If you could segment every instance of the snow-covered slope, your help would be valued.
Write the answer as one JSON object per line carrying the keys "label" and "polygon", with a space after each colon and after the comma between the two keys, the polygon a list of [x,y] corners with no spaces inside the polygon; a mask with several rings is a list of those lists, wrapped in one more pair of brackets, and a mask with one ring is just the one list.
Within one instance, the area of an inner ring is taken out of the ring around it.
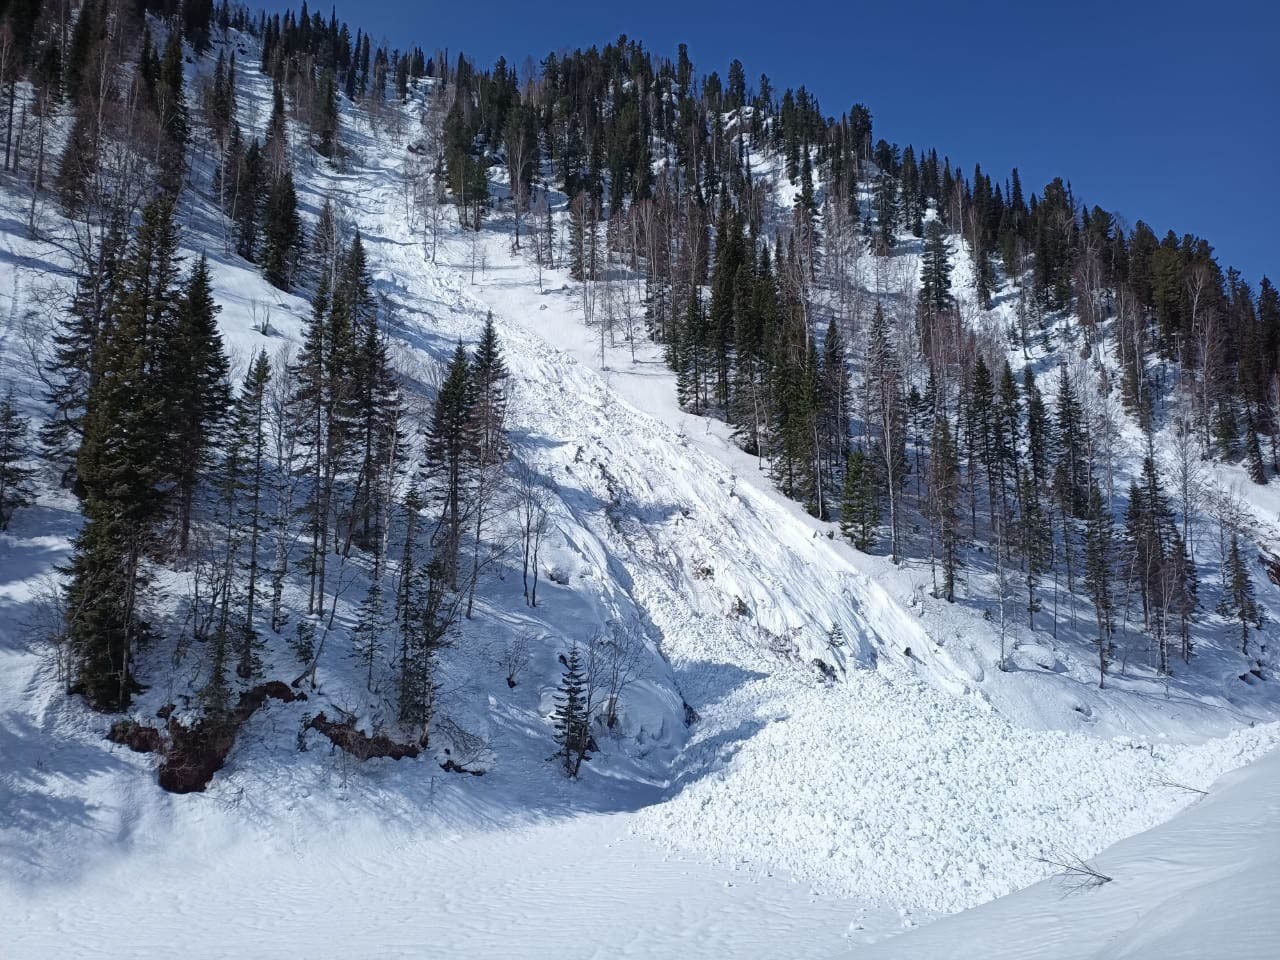
{"label": "snow-covered slope", "polygon": [[1270,958],[1280,953],[1280,913],[1274,908],[1280,892],[1280,754],[1273,753],[1247,768],[1226,774],[1205,797],[1166,824],[1115,845],[1089,865],[1111,879],[1102,885],[1077,888],[1078,878],[1058,876],[1007,897],[858,954],[871,960],[904,958],[1010,960],[1032,956],[1046,960],[1199,960],[1217,957]]}
{"label": "snow-covered slope", "polygon": [[[420,383],[458,340],[472,342],[491,309],[512,374],[511,430],[515,456],[555,493],[538,608],[522,604],[518,563],[488,577],[444,662],[441,714],[480,743],[484,777],[444,774],[432,757],[355,765],[300,723],[319,708],[344,707],[370,725],[386,720],[385,705],[365,692],[345,642],[366,570],[355,563],[310,702],[271,706],[251,721],[207,794],[164,795],[150,774],[151,761],[103,741],[106,720],[61,695],[52,666],[30,642],[42,580],[67,554],[75,504],[50,490],[0,541],[0,917],[16,917],[15,956],[147,956],[178,942],[189,956],[320,954],[337,941],[358,944],[348,956],[660,956],[821,956],[1011,892],[1046,875],[1036,858],[1066,848],[1084,857],[1167,819],[1196,796],[1170,782],[1202,787],[1280,742],[1275,694],[1216,673],[1170,686],[1139,669],[1099,692],[1081,649],[1026,637],[1011,673],[994,669],[995,628],[977,612],[925,599],[926,570],[859,554],[778,494],[717,423],[683,414],[656,348],[598,347],[598,332],[582,326],[574,287],[563,272],[545,271],[540,289],[529,261],[511,251],[508,219],[499,211],[477,243],[453,228],[431,263],[422,232],[405,217],[405,141],[348,114],[349,168],[338,173],[298,156],[299,197],[312,216],[330,195],[362,235],[406,367]],[[634,625],[646,643],[641,673],[580,781],[566,782],[555,767],[548,719],[562,652],[617,623]],[[186,253],[210,252],[223,332],[235,358],[297,344],[307,302],[268,287],[251,266],[224,254],[208,203],[191,191],[184,202]],[[4,191],[0,288],[9,299],[3,361],[38,415],[20,333],[40,319],[34,293],[65,264],[54,241],[27,238],[22,197]],[[193,666],[153,650],[138,718],[191,692]],[[516,638],[530,639],[533,659],[513,689],[500,662]],[[241,92],[262,114],[269,87],[254,73]],[[270,671],[293,667],[282,638],[265,651]],[[45,211],[46,236],[57,238],[56,212]],[[296,583],[289,598],[295,610],[306,603]],[[271,334],[256,330],[269,307]],[[845,645],[828,646],[835,625]]]}

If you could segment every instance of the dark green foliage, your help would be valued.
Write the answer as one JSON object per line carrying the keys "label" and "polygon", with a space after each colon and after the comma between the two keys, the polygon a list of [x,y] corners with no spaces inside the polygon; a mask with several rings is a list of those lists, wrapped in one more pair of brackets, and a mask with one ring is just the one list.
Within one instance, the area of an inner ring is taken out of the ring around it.
{"label": "dark green foliage", "polygon": [[54,184],[63,212],[71,218],[83,212],[92,200],[92,180],[97,170],[99,153],[93,118],[85,112],[77,112],[61,156]]}
{"label": "dark green foliage", "polygon": [[921,289],[920,302],[930,316],[937,316],[947,312],[951,299],[950,262],[940,221],[933,219],[924,229],[925,239],[923,260],[921,270]]}
{"label": "dark green foliage", "polygon": [[25,464],[30,455],[28,421],[18,412],[12,387],[9,387],[0,402],[0,530],[7,530],[14,513],[18,509],[30,506],[34,501],[35,490],[34,483],[35,471]]}
{"label": "dark green foliage", "polygon": [[254,358],[234,407],[228,447],[229,460],[233,457],[238,461],[245,494],[236,504],[249,540],[245,569],[247,574],[244,621],[240,628],[240,647],[236,670],[238,677],[247,678],[257,673],[256,652],[258,647],[255,618],[260,570],[259,547],[264,527],[264,496],[268,482],[267,441],[268,398],[267,391],[271,376],[271,367],[265,349]]}
{"label": "dark green foliage", "polygon": [[1239,429],[1235,414],[1230,402],[1224,400],[1219,402],[1214,427],[1214,437],[1219,457],[1229,462],[1235,461],[1239,455]]}
{"label": "dark green foliage", "polygon": [[303,227],[297,211],[297,201],[292,174],[287,171],[271,184],[263,211],[261,261],[266,279],[275,286],[284,290],[290,289],[297,270],[298,260],[304,245]]}
{"label": "dark green foliage", "polygon": [[1247,416],[1245,437],[1246,453],[1246,463],[1250,479],[1257,484],[1263,484],[1267,482],[1266,472],[1253,413],[1249,412]]}
{"label": "dark green foliage", "polygon": [[591,741],[589,707],[590,696],[578,648],[575,644],[567,657],[553,716],[556,742],[560,745],[559,757],[566,775],[577,778],[582,763],[590,759],[589,749]]}
{"label": "dark green foliage", "polygon": [[465,348],[459,342],[437,394],[428,431],[424,440],[424,458],[421,478],[423,491],[430,507],[438,519],[431,543],[443,567],[444,580],[456,590],[458,581],[458,556],[470,498],[471,468],[476,448],[474,422],[471,413],[470,363]]}
{"label": "dark green foliage", "polygon": [[858,447],[849,456],[845,471],[841,507],[840,531],[860,550],[867,551],[872,545],[876,528],[880,520],[880,509],[872,469],[862,449]]}
{"label": "dark green foliage", "polygon": [[316,139],[316,149],[324,157],[331,158],[335,156],[339,139],[339,113],[337,101],[337,83],[331,71],[325,70],[322,75],[319,88],[320,105],[317,118],[313,126],[313,133]]}
{"label": "dark green foliage", "polygon": [[207,260],[202,256],[193,268],[176,307],[167,363],[171,389],[167,409],[170,420],[170,458],[174,469],[179,549],[186,551],[197,484],[213,443],[230,404],[229,367],[216,321],[220,307],[214,302]]}
{"label": "dark green foliage", "polygon": [[1238,535],[1233,533],[1227,559],[1227,589],[1223,598],[1222,613],[1238,621],[1240,629],[1240,648],[1243,655],[1249,655],[1249,630],[1251,623],[1256,629],[1261,629],[1262,619],[1261,607],[1257,604],[1251,579],[1245,563]]}
{"label": "dark green foliage", "polygon": [[112,230],[104,237],[96,256],[87,259],[83,272],[77,279],[74,295],[52,336],[53,353],[46,365],[45,381],[48,385],[44,398],[51,407],[51,415],[40,427],[40,441],[44,454],[62,471],[64,487],[72,483],[74,464],[83,436],[85,412],[92,380],[100,331],[104,325],[116,285],[119,260],[125,239],[119,231]]}
{"label": "dark green foliage", "polygon": [[941,595],[949,602],[954,602],[957,575],[961,565],[959,500],[960,491],[958,458],[947,416],[935,416],[931,448],[931,468],[930,487],[932,496],[930,505],[940,547],[944,579]]}
{"label": "dark green foliage", "polygon": [[884,493],[889,507],[891,556],[895,563],[899,557],[900,508],[898,503],[900,491],[905,483],[909,467],[906,455],[906,410],[901,369],[895,346],[882,310],[877,302],[872,321],[866,358],[866,387],[869,413],[868,418],[869,453],[875,465],[878,486]]}
{"label": "dark green foliage", "polygon": [[1112,514],[1095,482],[1090,487],[1085,526],[1084,544],[1085,584],[1094,606],[1098,632],[1096,642],[1099,653],[1099,687],[1104,686],[1107,667],[1113,654],[1112,633],[1114,606],[1112,579],[1114,575],[1114,536]]}
{"label": "dark green foliage", "polygon": [[97,378],[90,391],[77,469],[85,522],[75,542],[66,597],[67,637],[75,657],[76,685],[96,709],[125,709],[138,686],[132,672],[135,650],[150,634],[142,612],[149,581],[146,570],[147,556],[156,546],[156,526],[167,504],[172,472],[167,451],[172,420],[168,398],[170,343],[179,296],[174,284],[176,239],[169,200],[163,198],[147,205],[100,339]]}
{"label": "dark green foliage", "polygon": [[874,250],[881,255],[889,255],[894,249],[896,232],[899,225],[900,210],[898,185],[895,179],[888,173],[883,173],[876,179],[874,199],[876,217],[874,239]]}
{"label": "dark green foliage", "polygon": [[1083,415],[1065,364],[1060,370],[1059,388],[1056,413],[1056,430],[1053,438],[1054,460],[1053,489],[1061,509],[1069,517],[1084,518],[1088,512],[1090,469],[1086,455]]}
{"label": "dark green foliage", "polygon": [[256,137],[246,151],[240,164],[233,204],[233,211],[236,227],[236,250],[239,255],[249,260],[257,260],[261,226],[260,219],[267,180],[264,159]]}
{"label": "dark green foliage", "polygon": [[367,690],[374,691],[374,671],[383,647],[385,628],[382,580],[375,572],[356,615],[356,623],[352,636],[353,654],[366,676]]}

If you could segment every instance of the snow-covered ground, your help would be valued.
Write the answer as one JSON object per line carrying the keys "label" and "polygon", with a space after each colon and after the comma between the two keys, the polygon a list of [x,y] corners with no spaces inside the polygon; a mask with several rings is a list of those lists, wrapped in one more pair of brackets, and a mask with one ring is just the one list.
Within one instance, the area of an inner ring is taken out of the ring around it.
{"label": "snow-covered ground", "polygon": [[1280,955],[1280,871],[1280,753],[1272,753],[1249,767],[1225,775],[1204,798],[1166,824],[1116,844],[1089,864],[1111,881],[1078,889],[1079,878],[1060,876],[857,954],[870,960],[962,960],[1013,960],[1032,956],[1046,960],[1203,960],[1207,958],[1269,958]]}
{"label": "snow-covered ground", "polygon": [[[189,956],[815,957],[865,954],[865,945],[1031,885],[1051,872],[1037,857],[1100,854],[1117,880],[1052,913],[1052,880],[926,931],[876,947],[930,958],[983,922],[1016,925],[1020,912],[1064,938],[1061,956],[1084,956],[1060,930],[1105,896],[1108,916],[1156,908],[1159,855],[1187,861],[1164,895],[1195,896],[1197,855],[1219,829],[1224,850],[1249,851],[1245,828],[1268,812],[1280,783],[1274,755],[1179,814],[1221,775],[1259,758],[1280,741],[1272,683],[1240,683],[1229,658],[1209,659],[1201,676],[1163,683],[1137,665],[1099,692],[1087,647],[1026,635],[1009,672],[994,668],[998,636],[979,610],[926,599],[927,569],[859,554],[778,493],[718,422],[679,411],[671,376],[654,347],[605,346],[581,320],[577,288],[562,271],[543,271],[510,250],[510,221],[500,211],[478,241],[451,227],[433,264],[404,210],[405,143],[348,117],[353,164],[342,174],[299,163],[299,194],[312,215],[327,194],[362,231],[379,293],[393,312],[398,352],[419,373],[474,337],[491,309],[512,373],[511,435],[516,454],[556,495],[539,607],[522,605],[518,568],[502,568],[482,584],[476,613],[446,654],[442,712],[485,743],[484,777],[444,774],[431,757],[354,765],[299,728],[303,715],[334,704],[375,723],[380,717],[338,636],[319,667],[320,688],[306,704],[272,704],[250,722],[207,794],[171,796],[156,787],[149,759],[104,742],[105,720],[59,694],[51,665],[28,643],[40,582],[67,553],[75,506],[50,492],[0,542],[0,919],[7,957],[147,957],[174,950]],[[563,651],[618,622],[637,626],[647,647],[641,677],[624,695],[621,721],[576,783],[556,771],[548,715]],[[238,360],[297,341],[307,303],[269,288],[249,265],[221,253],[206,203],[186,205],[187,253],[209,248],[224,335]],[[33,315],[36,285],[61,263],[55,245],[26,237],[24,198],[0,192],[0,289],[10,299],[3,353],[11,377],[21,378],[21,321]],[[192,669],[156,652],[136,715],[143,719],[190,688]],[[1214,877],[1243,902],[1276,886],[1262,854],[1277,843],[1274,827],[1258,836],[1253,868]],[[515,637],[531,637],[533,660],[511,690],[499,661]],[[1280,954],[1274,939],[1240,939],[1238,957]],[[243,79],[261,121],[268,87],[254,72]],[[362,592],[356,584],[338,607],[345,627]],[[266,658],[282,674],[291,665],[279,640]],[[837,670],[830,683],[811,664],[818,657]],[[254,329],[270,306],[271,335]],[[837,624],[845,646],[827,647]],[[1098,938],[1118,929],[1096,919]],[[1182,936],[1166,924],[1151,935]]]}

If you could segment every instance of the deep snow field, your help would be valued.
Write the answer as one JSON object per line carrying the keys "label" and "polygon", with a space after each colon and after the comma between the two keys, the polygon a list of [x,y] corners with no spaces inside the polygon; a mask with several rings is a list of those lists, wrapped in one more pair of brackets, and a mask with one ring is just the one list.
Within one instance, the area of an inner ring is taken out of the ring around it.
{"label": "deep snow field", "polygon": [[[1100,692],[1084,614],[1055,641],[1021,628],[1008,672],[998,669],[999,636],[978,603],[950,605],[927,598],[928,565],[859,554],[774,490],[756,462],[731,444],[724,424],[682,413],[658,347],[605,342],[583,323],[577,283],[513,250],[510,209],[499,205],[476,240],[452,223],[431,263],[425,228],[407,213],[403,173],[422,107],[417,91],[403,137],[346,113],[347,169],[324,169],[295,144],[299,197],[309,218],[331,194],[349,226],[359,225],[406,371],[420,388],[459,339],[471,343],[491,310],[512,375],[510,424],[515,456],[555,492],[538,607],[523,605],[518,561],[482,582],[475,613],[446,652],[436,748],[485,772],[477,778],[443,772],[434,757],[355,764],[317,735],[299,735],[302,717],[333,704],[374,725],[386,717],[386,700],[367,693],[342,642],[367,573],[354,565],[312,699],[255,714],[206,794],[169,795],[156,786],[152,761],[103,739],[109,720],[62,696],[51,662],[29,640],[42,584],[68,553],[75,505],[50,487],[0,542],[0,958],[60,957],[840,957],[1280,957],[1280,754],[1280,701],[1273,681],[1242,682],[1243,658],[1209,641],[1191,673],[1163,681],[1137,656]],[[576,783],[557,772],[548,717],[567,646],[623,624],[644,637],[644,666],[623,697],[622,717]],[[270,288],[251,265],[227,255],[207,193],[207,158],[198,157],[183,207],[185,253],[209,253],[227,346],[241,371],[254,351],[296,347],[307,301]],[[40,212],[41,238],[27,233],[29,192],[0,190],[0,363],[34,416],[39,395],[26,352],[31,328],[47,322],[45,284],[68,283],[53,203]],[[140,720],[192,690],[197,667],[160,649],[150,655]],[[1042,857],[1088,857],[1114,882],[1069,896]],[[242,51],[241,109],[260,130],[271,90]],[[500,661],[515,638],[530,640],[532,657],[513,690]],[[1276,521],[1274,489],[1242,489],[1264,529]],[[283,640],[267,651],[268,677],[291,675]],[[1280,613],[1280,592],[1259,578],[1259,602]],[[967,258],[956,256],[955,284],[968,283]],[[1218,468],[1216,482],[1239,485],[1238,470]],[[836,669],[829,682],[811,664],[818,656]],[[909,237],[897,261],[915,269]],[[306,608],[298,582],[289,602]],[[827,647],[837,624],[845,645]]]}

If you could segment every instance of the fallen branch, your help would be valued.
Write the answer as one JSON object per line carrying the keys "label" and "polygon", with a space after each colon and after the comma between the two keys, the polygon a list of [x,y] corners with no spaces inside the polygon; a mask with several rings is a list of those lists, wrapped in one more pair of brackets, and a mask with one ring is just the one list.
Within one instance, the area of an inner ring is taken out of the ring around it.
{"label": "fallen branch", "polygon": [[1183,790],[1205,796],[1209,795],[1209,791],[1164,778],[1154,778],[1152,782],[1156,785],[1166,787]]}
{"label": "fallen branch", "polygon": [[387,757],[397,760],[404,758],[415,758],[422,752],[418,745],[397,743],[382,733],[371,737],[356,728],[353,721],[329,721],[322,711],[311,719],[304,729],[313,729],[323,734],[336,746],[362,761],[370,758]]}
{"label": "fallen branch", "polygon": [[1067,889],[1068,894],[1082,892],[1112,881],[1112,877],[1102,873],[1082,858],[1072,853],[1034,858],[1037,862],[1058,868],[1061,872],[1058,876],[1060,881]]}

